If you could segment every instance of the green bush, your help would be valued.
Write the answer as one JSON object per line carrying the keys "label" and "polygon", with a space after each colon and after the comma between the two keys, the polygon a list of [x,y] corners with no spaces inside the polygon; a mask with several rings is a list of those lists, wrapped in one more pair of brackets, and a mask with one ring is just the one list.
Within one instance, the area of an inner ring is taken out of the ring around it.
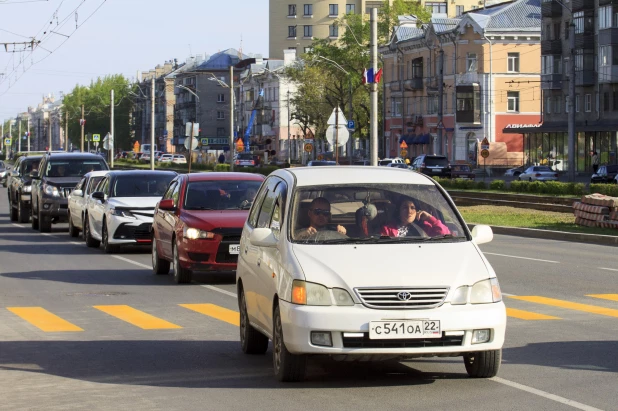
{"label": "green bush", "polygon": [[534,181],[532,182],[528,182],[527,191],[531,193],[540,194],[544,192],[544,182],[538,181]]}
{"label": "green bush", "polygon": [[568,192],[568,188],[569,188],[566,184],[559,182],[553,181],[549,181],[544,184],[543,191],[545,194],[558,195],[562,195],[569,194]]}
{"label": "green bush", "polygon": [[229,172],[230,170],[230,164],[224,163],[222,164],[216,164],[214,167],[214,171],[217,172]]}
{"label": "green bush", "polygon": [[510,191],[518,193],[523,193],[527,192],[527,182],[521,181],[512,181],[510,184]]}
{"label": "green bush", "polygon": [[483,181],[478,181],[474,183],[475,188],[481,190],[486,190],[487,188],[487,186],[485,182]]}
{"label": "green bush", "polygon": [[506,190],[506,186],[505,181],[501,180],[495,180],[490,183],[490,190],[495,190],[504,191]]}
{"label": "green bush", "polygon": [[614,184],[591,184],[590,187],[590,193],[598,193],[614,197],[618,197],[618,185]]}

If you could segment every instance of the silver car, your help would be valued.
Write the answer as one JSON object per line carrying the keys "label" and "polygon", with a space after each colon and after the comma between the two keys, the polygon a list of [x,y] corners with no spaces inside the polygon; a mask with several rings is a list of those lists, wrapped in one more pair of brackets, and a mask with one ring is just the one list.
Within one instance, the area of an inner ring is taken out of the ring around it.
{"label": "silver car", "polygon": [[523,181],[558,181],[558,173],[547,166],[531,166],[526,169],[518,176],[518,180]]}

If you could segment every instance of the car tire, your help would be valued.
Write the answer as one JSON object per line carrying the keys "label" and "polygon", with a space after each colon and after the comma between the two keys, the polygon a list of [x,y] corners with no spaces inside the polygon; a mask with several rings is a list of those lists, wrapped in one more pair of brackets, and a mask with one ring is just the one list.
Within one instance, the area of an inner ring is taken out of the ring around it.
{"label": "car tire", "polygon": [[103,249],[106,254],[110,254],[118,252],[118,246],[111,245],[109,242],[109,234],[108,232],[106,220],[104,219],[102,223],[102,233],[101,233]]}
{"label": "car tire", "polygon": [[242,351],[246,354],[255,354],[262,355],[267,351],[269,339],[253,327],[249,322],[244,291],[241,288],[238,299],[240,314],[240,339]]}
{"label": "car tire", "polygon": [[18,211],[16,207],[13,207],[12,203],[9,200],[10,217],[10,221],[14,222],[18,221]]}
{"label": "car tire", "polygon": [[278,381],[285,382],[298,382],[304,380],[305,376],[307,361],[307,357],[303,355],[299,355],[291,354],[287,349],[283,337],[281,318],[279,306],[276,306],[273,318],[273,364],[275,375]]}
{"label": "car tire", "polygon": [[79,236],[79,229],[78,229],[74,226],[72,218],[73,218],[71,214],[69,212],[68,216],[69,230],[70,237],[72,237],[74,238]]}
{"label": "car tire", "polygon": [[52,226],[51,218],[42,214],[41,213],[39,209],[38,214],[38,219],[39,231],[42,233],[47,233],[51,232],[51,224]]}
{"label": "car tire", "polygon": [[501,364],[502,350],[492,350],[490,351],[483,351],[464,354],[464,362],[468,375],[473,378],[490,378],[496,376],[499,370]]}
{"label": "car tire", "polygon": [[159,258],[156,239],[153,234],[152,243],[152,259],[153,273],[157,275],[169,274],[170,268],[170,262],[166,260]]}
{"label": "car tire", "polygon": [[191,270],[183,268],[180,264],[179,254],[177,246],[174,241],[172,247],[173,247],[174,281],[178,284],[182,284],[189,283],[191,280],[192,274]]}
{"label": "car tire", "polygon": [[31,216],[31,226],[33,230],[38,230],[39,226],[39,223],[37,218],[35,218],[34,207],[32,207],[31,210],[30,214]]}
{"label": "car tire", "polygon": [[17,213],[18,215],[18,222],[21,223],[28,223],[30,216],[28,208],[25,206],[21,200],[19,200],[18,203]]}
{"label": "car tire", "polygon": [[84,226],[84,237],[87,247],[92,248],[98,248],[100,245],[100,241],[97,240],[92,237],[90,230],[88,216],[85,217]]}

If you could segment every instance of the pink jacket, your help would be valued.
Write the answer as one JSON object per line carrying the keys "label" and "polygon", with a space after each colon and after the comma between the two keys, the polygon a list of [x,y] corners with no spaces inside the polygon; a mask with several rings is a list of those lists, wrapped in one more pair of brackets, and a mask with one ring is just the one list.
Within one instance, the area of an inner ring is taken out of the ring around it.
{"label": "pink jacket", "polygon": [[[428,220],[416,223],[431,237],[435,236],[451,234],[449,230],[440,220],[433,216],[431,216]],[[382,226],[381,235],[392,237],[397,237],[399,225],[394,223],[390,223],[383,227]]]}

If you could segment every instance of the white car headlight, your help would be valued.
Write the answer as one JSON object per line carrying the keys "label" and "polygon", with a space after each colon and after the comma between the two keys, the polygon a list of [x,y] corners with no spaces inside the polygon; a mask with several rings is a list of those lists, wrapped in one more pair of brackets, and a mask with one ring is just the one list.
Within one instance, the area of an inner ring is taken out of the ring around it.
{"label": "white car headlight", "polygon": [[26,185],[25,187],[24,185],[22,192],[25,193],[31,193],[32,188],[31,185]]}
{"label": "white car headlight", "polygon": [[502,297],[500,288],[496,277],[480,281],[473,285],[471,289],[470,298],[470,302],[473,304],[479,304],[492,303],[502,301]]}
{"label": "white car headlight", "polygon": [[7,172],[5,171],[0,171],[0,178],[4,178],[6,176]]}
{"label": "white car headlight", "polygon": [[185,227],[183,230],[183,237],[190,239],[209,239],[214,238],[215,234],[211,232],[201,230],[194,228],[189,228]]}
{"label": "white car headlight", "polygon": [[60,194],[57,187],[52,185],[44,184],[43,186],[43,190],[46,195],[57,197],[55,196],[60,196]]}
{"label": "white car headlight", "polygon": [[466,286],[462,286],[458,288],[454,292],[453,296],[450,301],[451,305],[463,305],[467,304],[468,300],[468,296],[469,288],[471,287]]}
{"label": "white car headlight", "polygon": [[320,306],[330,306],[332,303],[329,290],[324,286],[320,284],[306,282],[301,280],[294,280],[292,286],[292,294],[291,302],[296,304]]}
{"label": "white car headlight", "polygon": [[110,213],[111,215],[121,217],[133,219],[137,219],[130,211],[126,210],[112,208],[111,210],[110,208]]}

